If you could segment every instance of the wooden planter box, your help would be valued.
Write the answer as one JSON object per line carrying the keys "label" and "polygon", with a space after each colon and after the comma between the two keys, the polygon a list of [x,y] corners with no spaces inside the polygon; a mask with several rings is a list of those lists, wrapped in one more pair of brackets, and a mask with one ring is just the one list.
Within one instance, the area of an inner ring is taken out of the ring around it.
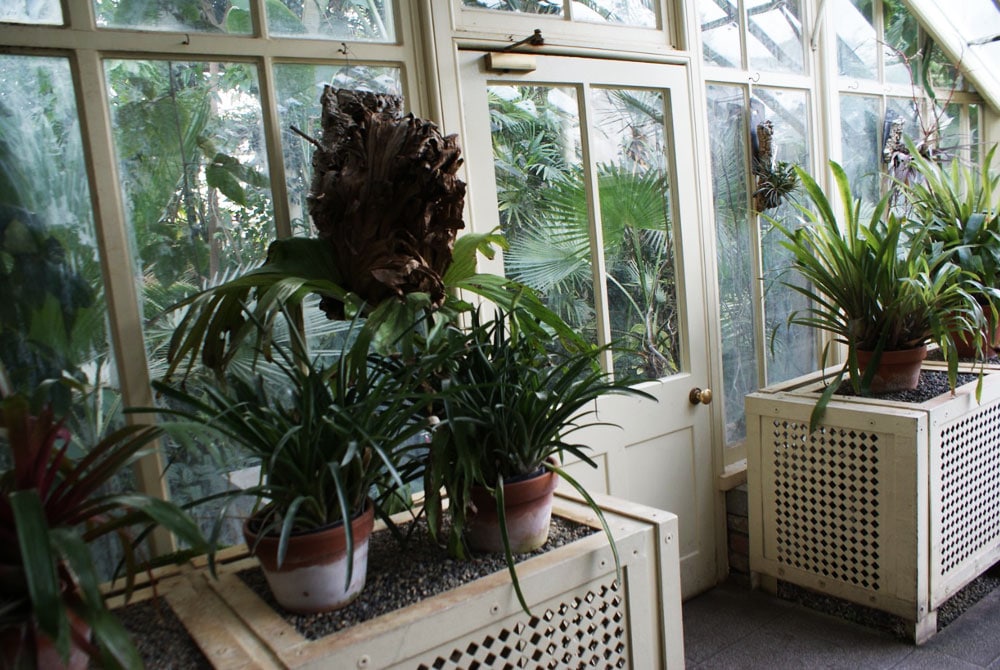
{"label": "wooden planter box", "polygon": [[[935,633],[937,607],[1000,558],[1000,372],[993,370],[986,374],[980,402],[976,400],[974,382],[920,404],[838,397],[830,403],[821,428],[809,434],[809,415],[823,387],[821,372],[746,396],[749,514],[751,571],[891,613],[910,622],[915,641],[920,644]],[[926,363],[924,369],[943,369],[938,364]]]}
{"label": "wooden planter box", "polygon": [[[613,555],[602,531],[519,563],[518,573],[533,616],[526,615],[519,607],[506,571],[495,573],[399,610],[310,642],[243,582],[236,573],[257,563],[241,549],[230,552],[219,569],[219,580],[212,579],[203,566],[189,566],[159,581],[158,590],[215,668],[422,668],[561,667],[588,664],[602,668],[684,668],[677,519],[673,514],[603,496],[600,500],[616,540],[622,564],[622,583],[617,585]],[[554,513],[566,519],[600,527],[590,510],[573,497],[557,495]]]}

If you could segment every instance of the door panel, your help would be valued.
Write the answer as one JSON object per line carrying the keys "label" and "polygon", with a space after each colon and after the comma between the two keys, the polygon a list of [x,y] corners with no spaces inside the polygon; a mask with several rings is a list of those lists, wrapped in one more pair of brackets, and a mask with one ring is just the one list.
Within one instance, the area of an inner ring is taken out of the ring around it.
{"label": "door panel", "polygon": [[647,380],[638,385],[657,400],[615,396],[601,399],[594,409],[599,420],[616,426],[594,426],[573,436],[592,448],[600,469],[595,471],[580,463],[569,465],[572,474],[594,490],[672,511],[680,518],[683,590],[687,596],[713,586],[717,579],[715,512],[719,497],[714,486],[711,407],[689,403],[689,390],[710,383],[706,325],[711,313],[704,300],[705,251],[699,224],[688,72],[681,66],[538,55],[533,73],[489,72],[482,53],[461,52],[459,56],[472,231],[487,232],[501,225],[511,249],[483,269],[509,275],[538,289],[547,304],[593,342],[614,345],[604,361],[605,369]]}

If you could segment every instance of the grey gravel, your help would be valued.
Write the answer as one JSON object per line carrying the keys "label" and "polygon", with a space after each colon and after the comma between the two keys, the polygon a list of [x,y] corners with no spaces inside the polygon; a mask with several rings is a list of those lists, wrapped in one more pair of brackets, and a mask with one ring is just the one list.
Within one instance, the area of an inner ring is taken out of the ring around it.
{"label": "grey gravel", "polygon": [[[870,397],[887,400],[916,403],[924,402],[940,395],[950,392],[947,372],[941,371],[921,370],[917,389],[884,393],[870,394]],[[960,373],[957,377],[957,387],[978,380],[978,374]],[[837,391],[835,395],[850,396],[855,396],[853,388],[849,382],[843,382]]]}
{"label": "grey gravel", "polygon": [[[314,640],[480,578],[508,568],[502,554],[482,554],[464,562],[449,558],[444,549],[431,542],[422,519],[404,548],[387,530],[374,534],[370,540],[368,573],[365,586],[358,598],[345,608],[321,614],[297,615],[286,612],[275,602],[268,589],[262,572],[258,567],[241,571],[237,575],[305,637]],[[549,540],[540,550],[514,558],[519,562],[598,532],[593,528],[553,516]]]}
{"label": "grey gravel", "polygon": [[209,670],[213,667],[190,636],[184,626],[164,599],[154,597],[140,602],[129,604],[114,611],[132,637],[135,643],[145,668],[159,670]]}
{"label": "grey gravel", "polygon": [[[784,599],[827,614],[862,625],[887,632],[901,639],[912,641],[912,633],[908,631],[907,623],[901,618],[885,612],[806,589],[787,582],[778,581],[778,596]],[[940,631],[952,623],[965,611],[1000,586],[1000,564],[993,567],[967,585],[938,608],[937,630]]]}

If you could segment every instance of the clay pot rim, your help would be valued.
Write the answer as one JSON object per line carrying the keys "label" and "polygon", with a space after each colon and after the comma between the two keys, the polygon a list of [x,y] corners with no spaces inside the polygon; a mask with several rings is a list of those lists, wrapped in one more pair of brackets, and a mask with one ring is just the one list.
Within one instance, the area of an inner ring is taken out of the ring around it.
{"label": "clay pot rim", "polygon": [[[905,360],[911,360],[915,359],[919,356],[920,360],[926,359],[928,348],[925,344],[920,346],[907,349],[889,350],[884,350],[881,355],[879,363],[893,363],[900,359]],[[875,352],[857,347],[856,352],[859,359],[859,363],[869,361]]]}
{"label": "clay pot rim", "polygon": [[[244,534],[255,539],[260,538],[261,542],[278,540],[280,533],[270,532],[262,535],[251,529],[251,524],[259,524],[262,510],[245,519],[242,525]],[[353,532],[360,522],[367,524],[367,517],[371,517],[373,525],[374,521],[374,503],[370,498],[366,498],[364,508],[350,518]],[[343,520],[339,520],[331,524],[303,530],[292,531],[289,538],[298,538],[330,531],[344,526]]]}

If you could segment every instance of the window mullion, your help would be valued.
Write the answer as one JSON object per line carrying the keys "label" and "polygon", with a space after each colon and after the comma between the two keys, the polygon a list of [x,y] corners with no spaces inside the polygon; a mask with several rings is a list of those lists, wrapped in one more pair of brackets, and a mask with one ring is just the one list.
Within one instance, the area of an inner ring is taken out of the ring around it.
{"label": "window mullion", "polygon": [[[583,84],[580,91],[580,122],[582,153],[581,159],[584,172],[584,182],[589,216],[591,247],[591,260],[593,271],[593,283],[597,341],[600,346],[605,346],[611,343],[611,329],[606,274],[606,266],[602,225],[598,171],[591,153],[590,147],[594,116],[590,100],[591,89],[588,84]],[[607,371],[613,371],[612,352],[606,349],[603,353],[602,367]]]}
{"label": "window mullion", "polygon": [[64,20],[66,25],[71,28],[79,30],[92,30],[96,24],[94,7],[92,1],[80,2],[72,0],[63,0],[62,7]]}
{"label": "window mullion", "polygon": [[273,212],[275,218],[276,234],[279,239],[291,236],[292,231],[287,184],[282,150],[280,120],[273,69],[273,58],[264,57],[260,67],[259,80],[262,113],[271,191]]}

